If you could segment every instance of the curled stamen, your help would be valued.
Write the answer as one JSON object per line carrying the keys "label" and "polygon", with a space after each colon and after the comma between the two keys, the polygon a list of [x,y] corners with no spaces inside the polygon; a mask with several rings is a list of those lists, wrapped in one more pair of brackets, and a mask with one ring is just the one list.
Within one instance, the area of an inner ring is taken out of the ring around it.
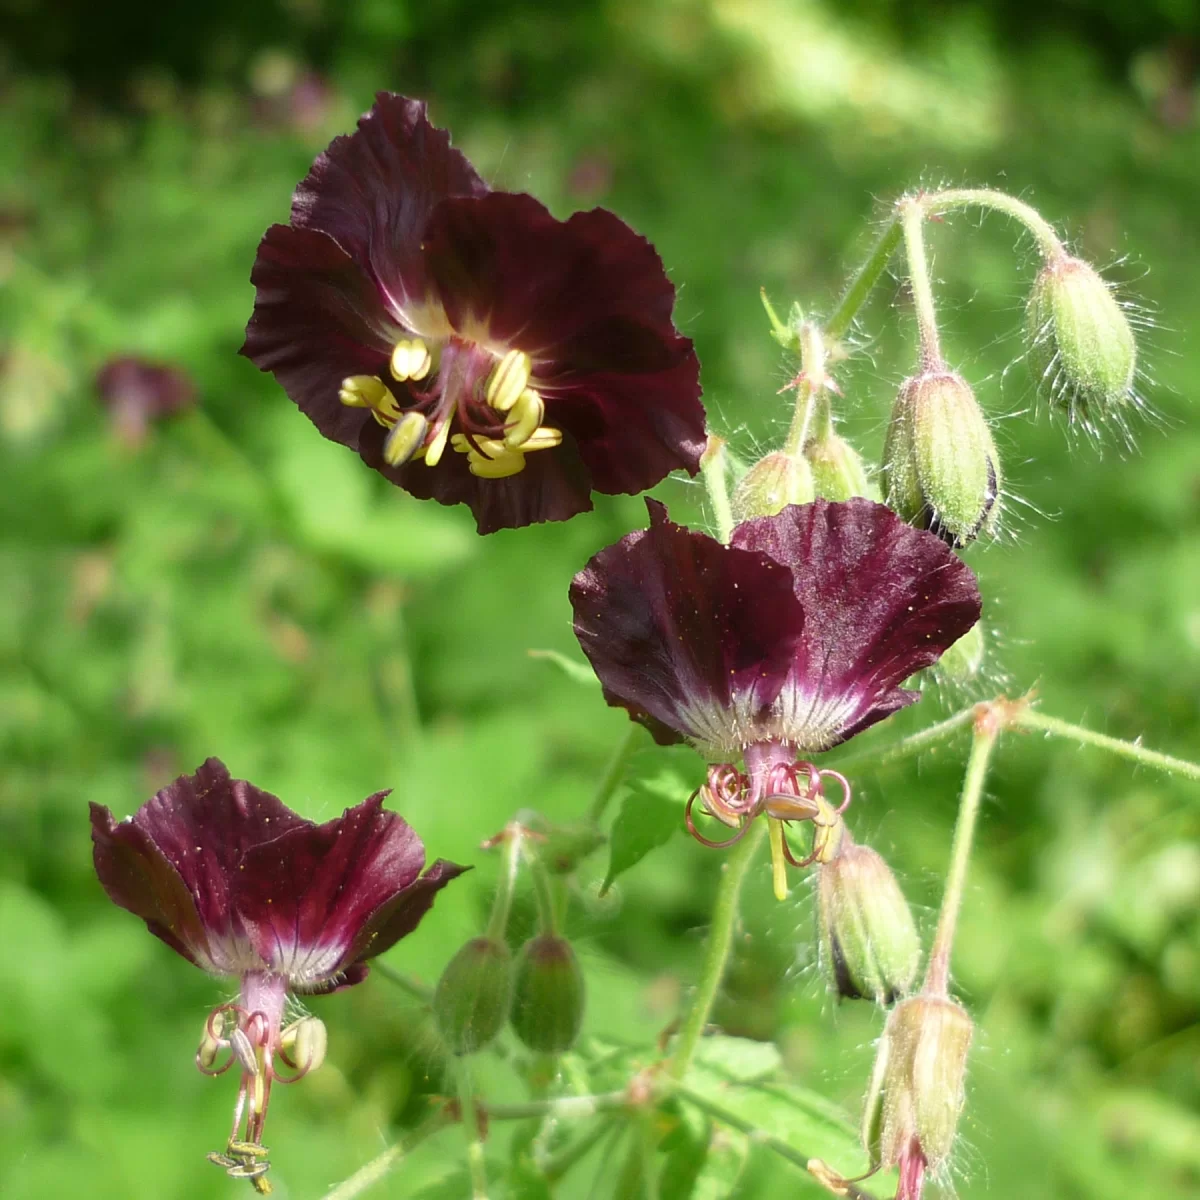
{"label": "curled stamen", "polygon": [[[225,1032],[227,1014],[235,1014],[234,1019],[236,1023],[244,1013],[238,1005],[226,1004],[215,1009],[207,1016],[201,1042],[196,1054],[196,1066],[204,1074],[214,1077],[226,1073],[238,1057],[232,1050],[231,1043]],[[228,1049],[232,1052],[220,1066],[216,1065],[217,1053],[223,1049]]]}
{"label": "curled stamen", "polygon": [[692,813],[694,802],[702,789],[698,788],[689,797],[685,810],[685,823],[690,833],[700,844],[713,849],[723,849],[735,845],[745,834],[750,824],[749,818],[742,822],[736,834],[731,838],[721,841],[715,841],[707,838],[698,831]]}
{"label": "curled stamen", "polygon": [[851,803],[852,797],[851,785],[844,775],[834,770],[826,768],[818,772],[819,777],[822,784],[827,777],[834,779],[843,791],[843,800],[841,804],[835,811],[838,816],[844,813]]}

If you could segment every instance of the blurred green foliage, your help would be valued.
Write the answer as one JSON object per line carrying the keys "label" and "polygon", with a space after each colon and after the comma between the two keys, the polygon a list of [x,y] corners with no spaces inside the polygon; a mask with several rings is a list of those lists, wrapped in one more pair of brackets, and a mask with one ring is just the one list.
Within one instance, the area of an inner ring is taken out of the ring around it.
{"label": "blurred green foliage", "polygon": [[[1200,384],[1197,191],[1193,6],[1165,4],[863,5],[853,15],[816,0],[615,0],[597,5],[396,2],[103,6],[6,0],[11,39],[0,69],[0,936],[9,980],[0,1009],[0,1194],[7,1198],[243,1195],[202,1158],[222,1141],[234,1090],[195,1071],[190,1056],[220,987],[159,945],[103,896],[91,870],[85,803],[131,812],[158,787],[212,753],[311,817],[326,818],[384,785],[434,853],[480,866],[387,961],[430,982],[485,915],[495,864],[477,845],[521,808],[578,819],[627,723],[530,647],[576,656],[565,586],[589,555],[644,519],[640,499],[608,499],[572,523],[475,538],[468,513],[413,502],[316,434],[269,378],[238,357],[255,245],[319,149],[386,87],[424,96],[489,180],[534,192],[560,213],[603,202],[656,242],[679,288],[678,321],[699,347],[712,423],[745,455],[781,432],[787,364],[769,338],[756,292],[828,306],[883,199],[920,183],[991,183],[1026,195],[1146,306],[1144,391],[1159,414],[1134,457],[1069,444],[1062,429],[1030,413],[1019,326],[1033,256],[1003,221],[958,220],[932,231],[947,349],[1000,423],[1012,537],[969,554],[985,584],[993,686],[1038,687],[1047,711],[1184,755],[1200,756],[1200,433],[1190,403]],[[1196,790],[1062,744],[1011,735],[997,757],[957,953],[957,986],[980,1023],[956,1186],[961,1197],[1193,1197],[1200,1186],[1200,815]],[[665,843],[599,895],[607,853],[587,859],[568,918],[590,982],[587,1030],[615,1059],[571,1067],[585,1084],[616,1087],[674,1017],[697,968],[720,858],[648,820],[640,836]],[[313,1004],[331,1028],[328,1065],[274,1102],[268,1132],[280,1195],[313,1198],[389,1144],[449,1087],[427,1013],[379,974],[363,986]],[[872,1009],[830,1006],[814,973],[809,898],[776,905],[764,875],[747,888],[745,928],[717,1016],[728,1033],[775,1043],[788,1083],[854,1119],[881,1021]],[[856,833],[885,853],[929,918],[940,894],[962,746],[899,767],[857,771]],[[95,369],[118,352],[176,361],[197,380],[203,403],[132,448],[115,439],[91,388]],[[891,395],[912,361],[912,332],[898,291],[886,286],[862,320],[863,355],[842,369],[846,432],[876,459]],[[798,1170],[731,1134],[711,1151],[697,1195],[819,1194]],[[795,1105],[733,1088],[714,1062],[712,1088],[812,1153],[850,1154],[846,1120],[829,1114],[795,1127]],[[451,1130],[416,1153],[375,1195],[466,1196],[460,1134]],[[634,758],[629,799],[657,812],[676,767],[680,802],[699,778],[700,762],[662,757],[645,743]],[[557,1187],[562,1197],[634,1194],[610,1139]],[[682,1117],[667,1143],[665,1193],[685,1196],[709,1132]],[[937,694],[868,736],[877,745],[964,700]],[[702,519],[700,489],[671,481],[658,490],[679,516]],[[520,1097],[512,1066],[498,1059],[479,1072],[493,1099]],[[509,1131],[497,1125],[488,1148],[505,1178]],[[516,1154],[509,1191],[529,1195]]]}

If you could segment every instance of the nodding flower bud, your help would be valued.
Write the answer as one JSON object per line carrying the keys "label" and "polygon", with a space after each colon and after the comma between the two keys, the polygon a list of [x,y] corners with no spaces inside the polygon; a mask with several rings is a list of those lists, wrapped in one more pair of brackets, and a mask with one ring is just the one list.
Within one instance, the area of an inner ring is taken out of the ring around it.
{"label": "nodding flower bud", "polygon": [[774,452],[767,455],[749,469],[736,486],[731,501],[735,524],[755,517],[775,515],[788,505],[810,503],[815,497],[812,468],[805,458],[783,452]]}
{"label": "nodding flower bud", "polygon": [[876,850],[855,843],[845,830],[838,854],[818,867],[817,894],[818,935],[822,962],[831,991],[844,998],[869,998],[884,1007],[907,993],[914,982],[920,961],[920,941],[910,909],[890,868]]}
{"label": "nodding flower bud", "polygon": [[[948,998],[921,994],[903,1001],[890,1014],[880,1041],[864,1114],[862,1134],[864,1146],[874,1166],[901,1166],[902,1194],[918,1197],[925,1169],[936,1170],[951,1152],[964,1099],[965,1066],[973,1032],[972,1020],[961,1006]],[[902,1188],[905,1180],[911,1183],[907,1191]]]}
{"label": "nodding flower bud", "polygon": [[887,504],[907,522],[935,533],[954,548],[967,544],[994,521],[1001,480],[998,454],[986,419],[968,383],[955,372],[931,370],[905,380],[900,389],[893,410],[885,444],[882,468]]}
{"label": "nodding flower bud", "polygon": [[811,468],[815,495],[832,501],[841,502],[856,496],[872,496],[872,490],[861,456],[847,441],[834,432],[825,437],[809,440],[804,449],[804,455]]}
{"label": "nodding flower bud", "polygon": [[509,1016],[513,986],[512,958],[507,944],[501,940],[480,936],[468,941],[448,963],[435,989],[433,1009],[438,1026],[449,1049],[459,1055],[472,1053],[487,1046],[498,1034]]}
{"label": "nodding flower bud", "polygon": [[939,683],[951,686],[965,686],[977,678],[982,669],[986,653],[986,644],[982,624],[977,622],[969,631],[947,649],[932,669],[934,676]]}
{"label": "nodding flower bud", "polygon": [[511,1024],[519,1039],[530,1049],[538,1053],[560,1054],[570,1049],[580,1033],[585,1005],[585,984],[574,950],[567,940],[555,934],[543,933],[527,941],[518,955]]}
{"label": "nodding flower bud", "polygon": [[1063,256],[1046,264],[1036,279],[1026,309],[1029,360],[1040,399],[1062,407],[1090,428],[1095,420],[1111,415],[1129,400],[1136,367],[1136,344],[1132,327],[1108,284],[1091,265],[1077,258]]}

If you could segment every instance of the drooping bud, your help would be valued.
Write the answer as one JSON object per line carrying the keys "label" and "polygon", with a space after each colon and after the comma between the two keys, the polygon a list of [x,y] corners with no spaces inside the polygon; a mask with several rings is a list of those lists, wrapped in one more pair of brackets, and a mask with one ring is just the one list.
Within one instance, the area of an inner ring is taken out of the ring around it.
{"label": "drooping bud", "polygon": [[920,962],[920,942],[911,911],[890,868],[876,851],[853,841],[848,830],[843,832],[838,854],[819,865],[817,916],[821,958],[831,991],[844,998],[870,998],[883,1007],[910,991]]}
{"label": "drooping bud", "polygon": [[880,1041],[864,1114],[862,1139],[873,1164],[887,1168],[903,1162],[913,1171],[935,1170],[946,1160],[952,1148],[964,1099],[965,1066],[973,1032],[972,1020],[961,1006],[948,998],[922,994],[903,1001],[890,1014]]}
{"label": "drooping bud", "polygon": [[882,469],[887,504],[910,524],[935,532],[953,547],[963,546],[994,522],[1001,481],[999,459],[988,423],[968,383],[959,374],[943,370],[912,376],[902,384],[894,406],[885,445]]}
{"label": "drooping bud", "polygon": [[472,1053],[488,1045],[500,1031],[509,1015],[513,988],[513,975],[511,954],[506,943],[501,940],[481,936],[468,941],[447,964],[435,989],[433,1009],[438,1026],[450,1050],[458,1055]]}
{"label": "drooping bud", "polygon": [[734,522],[739,523],[754,517],[775,515],[788,505],[810,503],[815,497],[812,468],[804,457],[790,455],[783,452],[774,452],[767,455],[749,469],[736,486],[731,500]]}
{"label": "drooping bud", "polygon": [[939,683],[954,686],[965,686],[975,679],[982,669],[986,653],[986,643],[982,625],[977,622],[964,636],[950,646],[934,666],[932,672]]}
{"label": "drooping bud", "polygon": [[804,449],[804,455],[811,468],[815,495],[832,501],[841,502],[856,496],[872,496],[873,492],[861,456],[845,439],[834,432],[825,437],[809,440]]}
{"label": "drooping bud", "polygon": [[573,949],[567,940],[555,934],[543,933],[527,941],[518,956],[511,1023],[518,1037],[529,1049],[546,1054],[561,1054],[573,1046],[581,1027],[585,1004],[585,988],[583,976]]}
{"label": "drooping bud", "polygon": [[1077,258],[1064,256],[1047,264],[1037,276],[1026,309],[1029,360],[1040,399],[1064,408],[1090,428],[1094,422],[1115,414],[1129,401],[1136,367],[1136,343],[1132,327],[1108,284],[1091,265]]}

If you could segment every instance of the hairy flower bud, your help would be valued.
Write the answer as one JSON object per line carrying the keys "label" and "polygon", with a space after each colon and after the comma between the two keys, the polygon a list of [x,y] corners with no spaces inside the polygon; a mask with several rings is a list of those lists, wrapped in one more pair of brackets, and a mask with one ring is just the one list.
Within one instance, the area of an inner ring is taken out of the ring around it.
{"label": "hairy flower bud", "polygon": [[883,1006],[891,1003],[910,990],[920,963],[920,941],[910,909],[890,868],[879,854],[868,846],[856,844],[845,830],[839,853],[819,867],[817,890],[818,933],[822,963],[828,977],[830,990],[845,998],[868,998]]}
{"label": "hairy flower bud", "polygon": [[993,520],[1000,487],[999,459],[987,421],[968,383],[959,374],[946,371],[927,371],[903,382],[894,406],[885,445],[882,468],[887,504],[909,523],[934,532],[955,548],[971,541]]}
{"label": "hairy flower bud", "polygon": [[1131,325],[1107,283],[1091,265],[1077,258],[1064,256],[1047,264],[1037,276],[1026,309],[1029,360],[1040,399],[1062,407],[1088,424],[1112,414],[1130,399],[1136,364],[1136,343]]}
{"label": "hairy flower bud", "polygon": [[543,933],[527,941],[518,955],[511,1024],[519,1039],[530,1049],[540,1053],[559,1054],[571,1048],[580,1032],[585,1004],[585,988],[583,976],[573,949],[567,940],[555,934]]}
{"label": "hairy flower bud", "polygon": [[951,1152],[964,1099],[965,1066],[973,1032],[972,1020],[961,1006],[948,998],[921,994],[901,1002],[890,1014],[880,1042],[864,1114],[862,1139],[873,1165],[889,1167],[914,1158],[934,1171]]}
{"label": "hairy flower bud", "polygon": [[872,496],[873,492],[861,456],[847,441],[834,432],[825,437],[811,440],[805,446],[804,455],[811,468],[815,495],[834,501],[844,501],[856,496]]}
{"label": "hairy flower bud", "polygon": [[986,644],[982,625],[977,623],[962,637],[950,646],[934,666],[933,673],[939,683],[955,686],[964,686],[976,678],[982,669],[986,652]]}
{"label": "hairy flower bud", "polygon": [[812,469],[805,458],[781,452],[774,452],[767,455],[749,469],[736,486],[731,501],[735,524],[755,517],[775,515],[788,505],[810,503],[815,497]]}
{"label": "hairy flower bud", "polygon": [[508,1017],[512,1000],[513,976],[511,953],[503,941],[481,936],[468,941],[448,963],[435,989],[433,1009],[440,1030],[450,1050],[456,1054],[472,1053],[488,1045],[500,1031]]}

